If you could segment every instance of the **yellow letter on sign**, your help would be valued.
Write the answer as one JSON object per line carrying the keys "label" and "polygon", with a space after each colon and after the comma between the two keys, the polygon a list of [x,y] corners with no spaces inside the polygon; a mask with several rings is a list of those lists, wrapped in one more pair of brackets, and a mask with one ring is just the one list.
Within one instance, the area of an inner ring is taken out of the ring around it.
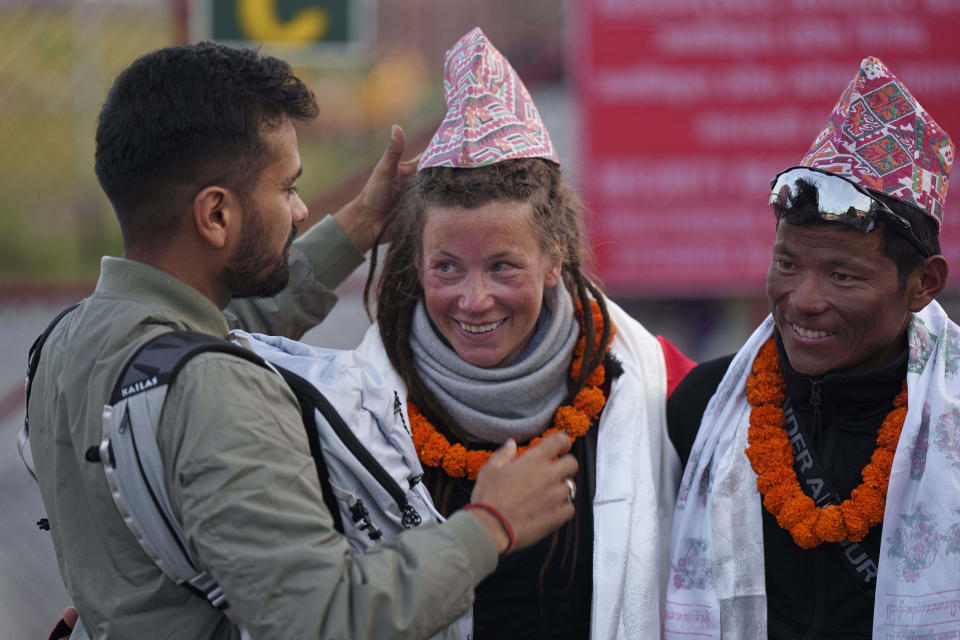
{"label": "yellow letter on sign", "polygon": [[277,14],[276,0],[239,0],[238,6],[239,22],[243,31],[250,40],[273,42],[311,42],[319,40],[325,35],[328,27],[328,13],[322,9],[314,7],[304,8],[288,22],[281,22]]}

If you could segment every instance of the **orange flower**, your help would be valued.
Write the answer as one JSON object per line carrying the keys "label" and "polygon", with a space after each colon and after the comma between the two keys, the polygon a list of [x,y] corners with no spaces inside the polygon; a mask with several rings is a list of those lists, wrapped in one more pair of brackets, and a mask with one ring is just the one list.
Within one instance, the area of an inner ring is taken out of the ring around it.
{"label": "orange flower", "polygon": [[770,471],[789,467],[792,471],[793,457],[789,449],[789,445],[785,446],[782,442],[775,440],[766,440],[750,446],[747,454],[756,473],[760,475]]}
{"label": "orange flower", "polygon": [[432,428],[429,425],[424,418],[420,417],[419,421],[411,419],[411,433],[414,439],[414,442],[423,442],[428,441],[433,432]]}
{"label": "orange flower", "polygon": [[[471,481],[476,480],[479,471],[490,457],[492,452],[485,450],[471,450],[459,443],[452,444],[434,428],[413,402],[408,400],[408,415],[410,422],[411,433],[418,456],[424,465],[441,468],[452,477],[466,477]],[[602,411],[606,403],[606,398],[600,386],[605,378],[605,368],[601,364],[588,376],[587,385],[575,397],[573,403],[559,407],[555,414],[553,424],[538,436],[525,445],[518,447],[518,456],[541,441],[544,435],[560,431],[567,435],[571,444],[578,438],[586,434],[592,422]],[[576,380],[582,367],[582,353],[585,343],[582,326],[577,349],[581,354],[571,362],[570,377]],[[599,327],[602,322],[598,304],[591,300],[591,309],[594,316],[595,327]]]}
{"label": "orange flower", "polygon": [[760,492],[764,494],[778,486],[786,484],[795,479],[795,475],[792,469],[780,468],[775,468],[765,472],[757,477],[757,487]]}
{"label": "orange flower", "polygon": [[779,525],[790,532],[797,545],[805,549],[815,547],[823,542],[858,541],[863,539],[871,527],[882,522],[890,471],[906,415],[908,402],[906,381],[894,401],[894,408],[884,420],[877,436],[877,445],[870,462],[863,468],[863,481],[842,504],[818,508],[802,490],[793,469],[793,453],[784,428],[784,416],[781,408],[785,398],[785,387],[772,337],[760,349],[753,363],[752,374],[748,376],[746,396],[752,408],[748,433],[748,446],[745,452],[757,476],[757,488],[763,497],[764,507],[776,517]]}
{"label": "orange flower", "polygon": [[775,486],[764,493],[764,499],[763,504],[772,515],[779,513],[785,503],[794,495],[794,491],[791,487],[780,484],[779,486]]}
{"label": "orange flower", "polygon": [[785,397],[784,391],[777,389],[773,389],[767,386],[763,385],[757,381],[757,383],[748,387],[748,400],[752,406],[771,405],[777,407],[783,404]]}
{"label": "orange flower", "polygon": [[871,463],[877,466],[885,475],[889,476],[893,461],[894,455],[890,450],[880,448],[874,451],[873,455],[871,457]]}
{"label": "orange flower", "polygon": [[[785,419],[783,409],[778,406],[761,405],[752,410],[749,419],[750,426],[763,428],[773,424],[783,424]],[[770,429],[765,432],[769,433]]]}
{"label": "orange flower", "polygon": [[753,372],[765,372],[770,371],[775,367],[779,367],[775,344],[769,339],[760,349],[754,361],[752,369]]}
{"label": "orange flower", "polygon": [[844,527],[842,513],[838,506],[834,505],[828,505],[819,511],[819,515],[813,528],[813,532],[822,539],[827,542],[838,542],[842,540],[846,537],[846,531]]}
{"label": "orange flower", "polygon": [[801,492],[799,496],[795,491],[794,495],[786,501],[777,516],[778,523],[785,528],[790,529],[804,520],[808,515],[808,510],[814,508],[812,499]]}
{"label": "orange flower", "polygon": [[785,433],[782,428],[775,427],[768,424],[760,424],[750,428],[748,431],[748,443],[751,444],[758,442],[762,442],[770,440],[777,440],[783,442],[788,442]]}
{"label": "orange flower", "polygon": [[[907,407],[896,407],[887,415],[882,424],[882,429],[887,431],[886,437],[892,437],[896,432],[900,432],[897,426],[904,422],[907,412]],[[896,446],[895,442],[891,445]]]}
{"label": "orange flower", "polygon": [[867,519],[859,508],[853,504],[851,500],[846,500],[839,507],[842,513],[844,522],[848,535],[848,539],[855,542],[862,540],[869,531],[870,525]]}
{"label": "orange flower", "polygon": [[565,405],[558,408],[555,415],[554,424],[573,437],[580,437],[586,433],[590,425],[590,420],[584,413],[569,405]]}
{"label": "orange flower", "polygon": [[422,450],[418,452],[423,462],[430,466],[439,466],[449,446],[447,439],[441,434],[434,432],[424,444]]}
{"label": "orange flower", "polygon": [[804,523],[799,524],[795,528],[791,530],[791,534],[796,544],[803,549],[810,549],[819,545],[821,540],[813,531],[810,525]]}
{"label": "orange flower", "polygon": [[819,537],[814,533],[813,529],[817,520],[816,507],[811,507],[811,509],[804,518],[794,529],[791,534],[796,544],[802,548],[807,549],[817,546],[820,542]]}
{"label": "orange flower", "polygon": [[757,481],[756,483],[758,492],[764,494],[777,487],[783,482],[777,470],[771,469],[757,476]]}
{"label": "orange flower", "polygon": [[862,485],[851,491],[851,499],[859,503],[860,508],[864,516],[870,524],[871,527],[882,522],[884,513],[885,501],[885,496],[881,494],[878,490],[872,487]]}
{"label": "orange flower", "polygon": [[885,470],[876,464],[870,462],[863,470],[862,475],[864,484],[872,487],[878,490],[882,493],[886,493],[886,490],[889,479],[889,469]]}
{"label": "orange flower", "polygon": [[592,419],[596,417],[602,410],[606,401],[602,391],[596,387],[585,387],[576,395],[573,401],[573,406],[580,411],[581,411]]}
{"label": "orange flower", "polygon": [[881,428],[878,433],[877,442],[880,448],[890,451],[895,451],[896,449],[900,433],[900,430],[895,428],[896,424],[893,428]]}
{"label": "orange flower", "polygon": [[452,445],[448,448],[446,454],[443,458],[442,468],[450,477],[464,477],[466,474],[466,450],[460,443]]}

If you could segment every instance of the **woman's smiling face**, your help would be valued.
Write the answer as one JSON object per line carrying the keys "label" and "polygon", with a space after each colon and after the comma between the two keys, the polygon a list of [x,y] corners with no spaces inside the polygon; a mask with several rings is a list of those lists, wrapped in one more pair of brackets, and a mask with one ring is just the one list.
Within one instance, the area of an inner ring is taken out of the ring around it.
{"label": "woman's smiling face", "polygon": [[417,267],[427,312],[435,326],[463,360],[478,367],[501,367],[514,362],[532,338],[542,308],[544,290],[556,286],[560,279],[561,263],[559,251],[548,253],[542,249],[532,226],[532,207],[528,202],[494,201],[473,209],[454,207],[428,207],[424,214],[422,251]]}

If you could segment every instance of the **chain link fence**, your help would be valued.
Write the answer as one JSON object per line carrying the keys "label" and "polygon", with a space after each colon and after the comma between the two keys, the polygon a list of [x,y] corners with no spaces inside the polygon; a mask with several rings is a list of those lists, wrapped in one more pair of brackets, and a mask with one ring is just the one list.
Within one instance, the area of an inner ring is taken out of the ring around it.
{"label": "chain link fence", "polygon": [[97,115],[105,93],[116,74],[141,53],[172,43],[174,31],[170,2],[164,0],[116,1],[7,2],[0,4],[0,106],[0,211],[0,276],[5,279],[38,278],[72,279],[88,277],[98,264],[82,264],[90,257],[116,250],[120,236],[93,172],[94,135]]}

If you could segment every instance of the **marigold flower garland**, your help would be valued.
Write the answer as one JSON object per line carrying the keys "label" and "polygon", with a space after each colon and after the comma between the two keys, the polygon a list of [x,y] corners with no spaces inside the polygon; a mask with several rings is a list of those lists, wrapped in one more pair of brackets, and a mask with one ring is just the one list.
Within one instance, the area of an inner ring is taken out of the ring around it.
{"label": "marigold flower garland", "polygon": [[747,382],[746,395],[751,408],[746,454],[757,476],[757,489],[763,496],[764,507],[777,518],[778,525],[790,532],[797,545],[805,549],[814,548],[823,542],[858,541],[863,539],[871,528],[883,520],[888,483],[894,455],[907,412],[907,382],[894,400],[894,408],[884,419],[877,437],[877,448],[862,473],[863,482],[851,492],[851,497],[841,503],[820,508],[802,490],[795,472],[793,451],[784,427],[785,419],[783,408],[786,390],[773,337],[760,348]]}
{"label": "marigold flower garland", "polygon": [[[480,449],[469,449],[459,443],[450,443],[423,415],[413,401],[408,401],[408,415],[415,447],[419,458],[423,464],[433,467],[441,467],[447,475],[457,478],[465,477],[469,480],[475,480],[480,469],[492,455],[491,451]],[[561,431],[568,435],[572,444],[577,438],[586,434],[594,420],[602,411],[606,403],[606,397],[601,387],[605,379],[605,368],[601,363],[588,377],[584,388],[579,391],[570,405],[562,405],[557,409],[551,426],[524,446],[518,447],[517,456],[534,446],[551,433]],[[576,381],[582,368],[585,340],[581,323],[581,335],[574,349],[575,356],[570,369],[570,377]],[[591,309],[595,328],[601,326],[603,319],[598,304],[591,300]],[[611,341],[615,331],[612,326]]]}

